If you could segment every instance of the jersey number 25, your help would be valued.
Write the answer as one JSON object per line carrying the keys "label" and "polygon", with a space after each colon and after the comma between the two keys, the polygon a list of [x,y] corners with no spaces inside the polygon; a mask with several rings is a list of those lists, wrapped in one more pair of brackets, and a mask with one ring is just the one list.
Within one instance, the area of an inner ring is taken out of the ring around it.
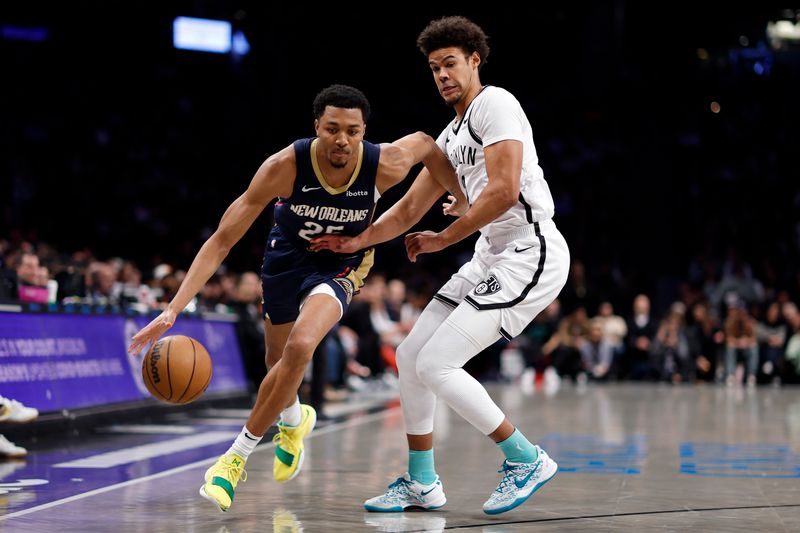
{"label": "jersey number 25", "polygon": [[341,225],[329,225],[325,227],[317,223],[310,221],[306,221],[304,224],[307,229],[303,229],[298,232],[298,235],[302,238],[309,241],[318,234],[324,233],[328,234],[339,233],[345,228]]}

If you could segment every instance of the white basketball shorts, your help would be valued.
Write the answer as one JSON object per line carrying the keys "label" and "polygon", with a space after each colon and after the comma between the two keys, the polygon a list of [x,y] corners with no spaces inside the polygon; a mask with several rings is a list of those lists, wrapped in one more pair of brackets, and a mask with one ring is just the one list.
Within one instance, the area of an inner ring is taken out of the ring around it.
{"label": "white basketball shorts", "polygon": [[[510,340],[522,332],[529,323],[557,297],[567,280],[570,262],[569,250],[565,240],[551,219],[519,227],[503,234],[489,238],[482,235],[476,243],[474,257],[461,267],[433,297],[439,301],[454,308],[464,301],[480,311],[498,309],[501,313],[499,334]],[[479,312],[474,327],[482,327]]]}

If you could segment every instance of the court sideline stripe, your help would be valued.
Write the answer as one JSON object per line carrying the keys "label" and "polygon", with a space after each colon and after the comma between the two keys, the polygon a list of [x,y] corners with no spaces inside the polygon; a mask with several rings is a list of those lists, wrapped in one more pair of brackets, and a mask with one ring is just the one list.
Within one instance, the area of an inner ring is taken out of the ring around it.
{"label": "court sideline stripe", "polygon": [[103,469],[136,462],[178,452],[190,450],[230,440],[234,433],[230,431],[210,431],[202,433],[125,448],[119,450],[97,454],[74,460],[54,464],[51,468],[72,468]]}
{"label": "court sideline stripe", "polygon": [[652,511],[633,512],[609,514],[571,516],[511,521],[478,523],[469,525],[464,525],[444,526],[445,530],[471,529],[477,527],[528,524],[547,522],[578,520],[584,520],[604,518],[611,518],[665,514],[670,514],[713,511],[734,510],[771,509],[800,507],[800,503],[794,504],[761,505],[720,507],[671,509]]}
{"label": "court sideline stripe", "polygon": [[[204,465],[213,463],[219,456],[215,456],[207,459],[197,461],[154,474],[103,487],[30,508],[0,516],[0,522],[7,519],[19,517],[82,499],[145,482],[157,479],[196,468]],[[394,406],[378,412],[350,419],[340,423],[334,423],[318,430],[312,431],[308,439],[343,429],[346,429],[380,419],[399,410],[400,406]],[[254,453],[263,450],[274,448],[274,442],[263,445],[257,446]]]}

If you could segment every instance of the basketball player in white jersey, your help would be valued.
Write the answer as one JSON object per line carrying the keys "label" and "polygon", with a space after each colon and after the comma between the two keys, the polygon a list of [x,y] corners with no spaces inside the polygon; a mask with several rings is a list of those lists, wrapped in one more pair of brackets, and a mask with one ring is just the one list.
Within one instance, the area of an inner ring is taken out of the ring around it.
{"label": "basketball player in white jersey", "polygon": [[[438,251],[480,230],[473,257],[440,289],[397,350],[401,398],[409,446],[409,471],[390,485],[386,493],[364,502],[366,510],[378,512],[402,511],[410,507],[434,510],[447,501],[434,467],[432,432],[436,398],[443,400],[482,433],[494,440],[504,455],[501,481],[482,508],[489,515],[514,509],[557,473],[557,465],[541,448],[531,443],[505,416],[481,384],[462,368],[470,359],[502,337],[513,339],[557,296],[567,280],[570,251],[553,221],[554,203],[540,167],[529,122],[517,99],[503,88],[482,85],[478,72],[488,57],[487,37],[481,28],[464,17],[446,17],[429,23],[416,42],[427,58],[439,92],[456,114],[436,142],[449,157],[470,206],[459,206],[451,195],[444,212],[461,216],[440,233],[424,231],[405,236],[408,255],[413,262],[419,254]],[[311,248],[350,252],[397,236],[417,222],[445,190],[423,169],[406,195],[365,231],[355,238],[323,236]]]}

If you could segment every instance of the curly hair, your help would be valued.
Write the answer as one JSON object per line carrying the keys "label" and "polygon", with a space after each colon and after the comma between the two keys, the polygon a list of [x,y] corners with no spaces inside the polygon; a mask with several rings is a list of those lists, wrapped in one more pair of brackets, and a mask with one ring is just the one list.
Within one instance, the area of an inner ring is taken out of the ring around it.
{"label": "curly hair", "polygon": [[319,119],[324,112],[326,107],[330,106],[347,109],[361,109],[363,120],[366,123],[370,115],[370,105],[364,93],[354,87],[338,84],[334,84],[320,91],[316,96],[313,103],[313,110],[315,118]]}
{"label": "curly hair", "polygon": [[468,55],[477,52],[481,59],[480,68],[487,62],[490,49],[488,43],[488,37],[478,25],[463,16],[448,16],[430,22],[417,38],[417,46],[426,57],[432,52],[439,49],[449,47],[457,47],[461,49]]}

